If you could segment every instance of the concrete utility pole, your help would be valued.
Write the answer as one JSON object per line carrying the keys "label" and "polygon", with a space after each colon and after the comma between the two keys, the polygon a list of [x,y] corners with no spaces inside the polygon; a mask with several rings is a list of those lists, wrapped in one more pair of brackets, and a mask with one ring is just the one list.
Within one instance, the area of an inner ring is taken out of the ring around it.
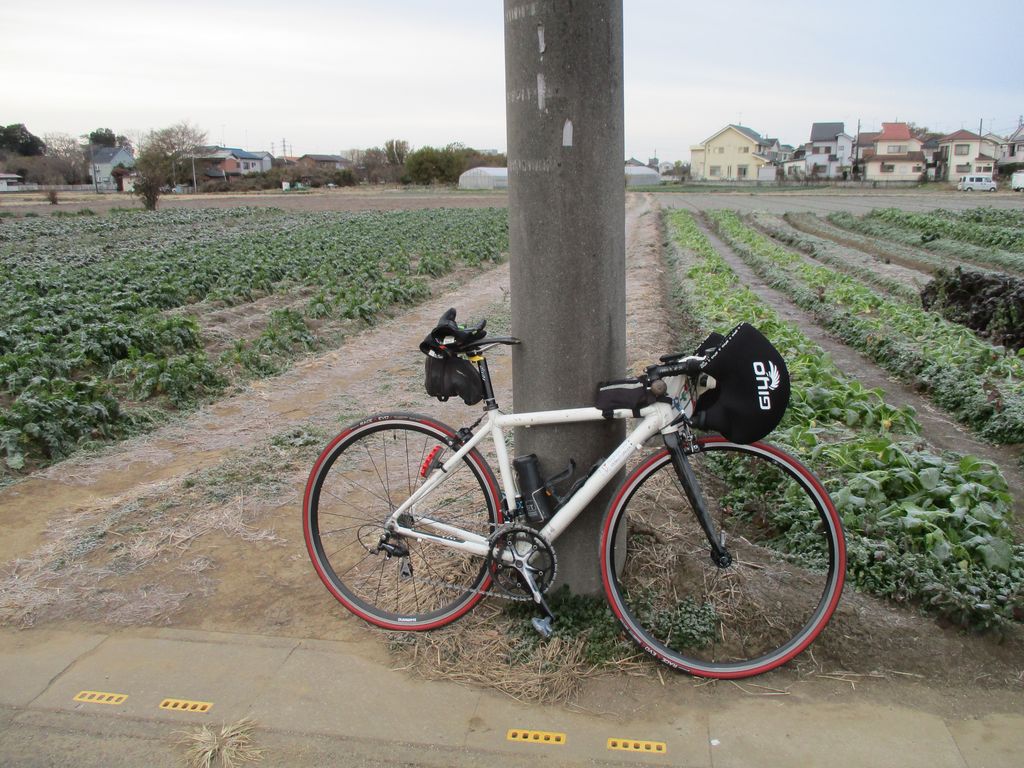
{"label": "concrete utility pole", "polygon": [[[512,330],[524,343],[513,351],[514,407],[517,412],[592,405],[597,382],[625,374],[625,268],[623,42],[623,0],[536,0],[504,0],[505,24]],[[625,435],[623,421],[516,430],[516,455],[537,454],[544,477],[554,476],[575,458],[578,476],[615,448]],[[559,582],[579,594],[597,594],[601,589],[598,561],[598,531],[614,482],[557,542]]]}

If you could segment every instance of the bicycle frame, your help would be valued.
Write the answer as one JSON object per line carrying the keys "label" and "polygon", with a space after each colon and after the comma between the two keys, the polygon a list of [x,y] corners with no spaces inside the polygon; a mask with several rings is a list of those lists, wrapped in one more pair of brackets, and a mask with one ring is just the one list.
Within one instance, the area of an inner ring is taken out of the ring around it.
{"label": "bicycle frame", "polygon": [[[510,507],[515,503],[517,493],[505,440],[505,429],[597,421],[606,419],[602,411],[592,407],[511,414],[505,414],[496,409],[488,411],[483,426],[440,467],[434,470],[422,486],[394,511],[386,524],[387,528],[402,536],[417,540],[429,541],[482,557],[487,556],[490,547],[487,538],[428,517],[418,517],[415,512],[417,505],[443,483],[451,470],[457,467],[464,456],[490,436],[493,443],[503,490]],[[552,543],[566,530],[585,508],[652,436],[657,434],[674,432],[680,414],[692,415],[693,401],[685,376],[665,379],[673,403],[659,402],[640,410],[641,421],[626,438],[596,469],[585,483],[550,519],[538,533],[547,541]],[[401,524],[399,519],[409,514],[415,524],[437,530],[437,535],[410,528]],[[633,418],[632,410],[624,409],[613,411],[613,419]]]}

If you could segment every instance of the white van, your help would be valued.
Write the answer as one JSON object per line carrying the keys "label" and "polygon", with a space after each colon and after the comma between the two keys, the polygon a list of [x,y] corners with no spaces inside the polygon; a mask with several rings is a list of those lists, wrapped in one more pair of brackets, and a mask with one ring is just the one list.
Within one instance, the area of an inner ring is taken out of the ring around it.
{"label": "white van", "polygon": [[1024,191],[1024,170],[1014,171],[1011,177],[1011,183],[1010,181],[1011,188],[1015,191]]}
{"label": "white van", "polygon": [[957,185],[957,190],[962,191],[989,191],[993,192],[997,190],[997,185],[991,176],[962,176]]}

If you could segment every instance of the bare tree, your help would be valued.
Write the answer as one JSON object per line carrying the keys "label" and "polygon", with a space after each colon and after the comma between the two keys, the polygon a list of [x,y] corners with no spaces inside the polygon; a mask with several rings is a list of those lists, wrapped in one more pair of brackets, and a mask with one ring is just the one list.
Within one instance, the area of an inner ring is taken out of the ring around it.
{"label": "bare tree", "polygon": [[387,163],[392,166],[402,166],[404,165],[410,149],[408,141],[397,139],[391,139],[385,142],[384,149],[387,159]]}
{"label": "bare tree", "polygon": [[[207,140],[207,134],[196,126],[190,125],[186,120],[168,127],[148,133],[142,145],[142,153],[151,157],[161,156],[169,161],[168,182],[175,186],[182,173],[185,164]],[[190,176],[190,172],[183,176]]]}
{"label": "bare tree", "polygon": [[62,133],[51,133],[44,136],[46,147],[45,155],[52,160],[54,170],[60,174],[65,184],[83,184],[88,173],[86,152],[78,138]]}
{"label": "bare tree", "polygon": [[135,192],[142,197],[144,205],[148,210],[155,210],[160,192],[168,184],[175,185],[187,162],[206,141],[206,133],[184,121],[166,128],[153,131],[146,136],[136,162],[138,178],[135,184]]}

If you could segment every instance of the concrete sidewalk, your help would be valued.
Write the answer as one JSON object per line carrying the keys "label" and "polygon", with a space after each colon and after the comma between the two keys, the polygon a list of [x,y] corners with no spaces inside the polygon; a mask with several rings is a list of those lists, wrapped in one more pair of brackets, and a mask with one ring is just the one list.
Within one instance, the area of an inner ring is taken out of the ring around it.
{"label": "concrete sidewalk", "polygon": [[732,766],[900,766],[904,768],[1018,768],[1024,764],[1024,711],[953,721],[907,708],[772,698],[740,699],[710,708],[685,704],[662,707],[644,720],[623,720],[570,712],[562,708],[518,703],[499,694],[442,682],[428,682],[353,655],[350,644],[177,630],[133,630],[107,634],[44,630],[0,630],[0,766],[183,766],[181,732],[206,724],[218,727],[247,716],[258,722],[257,745],[266,749],[263,765],[421,765],[425,766],[534,765],[540,761],[562,765],[639,764],[726,768]]}

